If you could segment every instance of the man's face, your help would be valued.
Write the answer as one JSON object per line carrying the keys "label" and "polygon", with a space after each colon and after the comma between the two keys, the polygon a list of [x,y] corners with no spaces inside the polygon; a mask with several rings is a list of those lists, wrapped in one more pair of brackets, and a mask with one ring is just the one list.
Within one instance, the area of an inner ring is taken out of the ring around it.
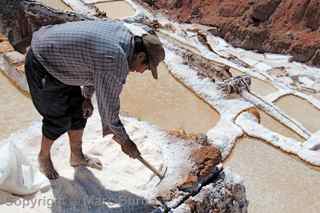
{"label": "man's face", "polygon": [[148,68],[148,65],[147,65],[143,63],[139,63],[136,68],[135,71],[136,72],[140,73],[144,73]]}
{"label": "man's face", "polygon": [[140,73],[143,73],[149,68],[148,63],[147,56],[143,53],[140,54],[139,53],[135,59],[134,64],[133,68],[132,66],[132,71]]}

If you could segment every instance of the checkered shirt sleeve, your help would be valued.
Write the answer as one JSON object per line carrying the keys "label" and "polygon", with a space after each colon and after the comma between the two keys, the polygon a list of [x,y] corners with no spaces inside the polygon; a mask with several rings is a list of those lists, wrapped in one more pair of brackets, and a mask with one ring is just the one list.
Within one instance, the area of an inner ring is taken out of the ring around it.
{"label": "checkered shirt sleeve", "polygon": [[[123,86],[122,82],[118,82],[120,81],[112,75],[109,75],[102,71],[101,72],[97,71],[99,72],[95,72],[94,82],[99,112],[102,120],[103,132],[104,136],[110,133],[110,129],[114,135],[115,139],[120,143],[125,143],[130,140],[122,123],[119,117],[120,105],[120,94],[122,90]],[[128,64],[124,54],[120,54],[114,58],[109,58],[114,62],[108,63],[109,67],[108,70],[113,69],[116,71],[128,69]]]}

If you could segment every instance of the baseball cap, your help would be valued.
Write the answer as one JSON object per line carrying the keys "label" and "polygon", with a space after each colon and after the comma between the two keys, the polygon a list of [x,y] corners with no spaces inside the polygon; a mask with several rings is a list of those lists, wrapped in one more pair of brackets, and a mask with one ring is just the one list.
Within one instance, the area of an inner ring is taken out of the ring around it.
{"label": "baseball cap", "polygon": [[165,52],[162,44],[157,35],[148,33],[142,36],[143,42],[143,44],[145,48],[149,63],[149,68],[151,71],[154,79],[158,79],[157,66],[158,68],[159,63],[165,59]]}

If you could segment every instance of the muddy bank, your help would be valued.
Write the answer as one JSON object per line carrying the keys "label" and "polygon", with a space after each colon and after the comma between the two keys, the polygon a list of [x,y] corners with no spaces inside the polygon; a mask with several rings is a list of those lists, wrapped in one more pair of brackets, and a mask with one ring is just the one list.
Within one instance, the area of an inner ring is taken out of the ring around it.
{"label": "muddy bank", "polygon": [[152,5],[153,9],[158,10],[181,22],[192,23],[197,23],[212,26],[211,33],[218,36],[222,37],[236,47],[262,52],[283,53],[293,55],[293,60],[318,66],[320,66],[320,2],[317,0],[304,0],[300,1],[288,0],[249,1],[249,0],[236,1],[226,0],[220,1],[216,0],[212,1],[207,0],[203,1],[198,0],[190,1],[179,0],[167,1],[162,0],[154,1],[148,1],[144,0],[145,5]]}

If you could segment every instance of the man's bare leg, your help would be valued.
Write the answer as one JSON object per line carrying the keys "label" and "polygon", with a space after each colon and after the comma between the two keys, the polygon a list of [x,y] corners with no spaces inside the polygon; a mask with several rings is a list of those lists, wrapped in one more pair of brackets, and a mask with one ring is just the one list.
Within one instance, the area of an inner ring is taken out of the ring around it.
{"label": "man's bare leg", "polygon": [[41,148],[40,152],[38,156],[38,159],[40,170],[43,174],[47,176],[48,179],[56,179],[60,176],[59,175],[55,169],[51,160],[51,153],[50,155],[51,148],[54,142],[55,141],[51,140],[44,136],[42,136]]}
{"label": "man's bare leg", "polygon": [[102,168],[102,164],[100,160],[95,158],[92,158],[84,154],[83,155],[82,147],[82,143],[83,129],[79,130],[72,130],[68,131],[70,147],[71,151],[70,161],[70,165],[74,167],[81,166],[86,166],[101,170]]}

